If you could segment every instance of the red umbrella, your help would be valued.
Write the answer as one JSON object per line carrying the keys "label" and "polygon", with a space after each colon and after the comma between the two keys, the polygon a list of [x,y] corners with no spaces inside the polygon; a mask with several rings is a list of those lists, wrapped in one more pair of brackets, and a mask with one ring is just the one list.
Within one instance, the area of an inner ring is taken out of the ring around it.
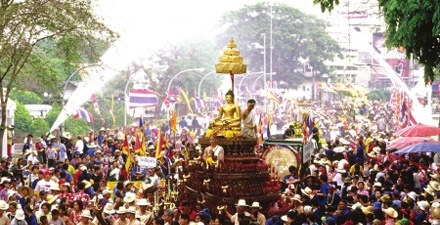
{"label": "red umbrella", "polygon": [[404,128],[394,133],[395,136],[408,137],[424,137],[431,136],[440,135],[440,128],[433,126],[419,123],[415,125]]}
{"label": "red umbrella", "polygon": [[425,141],[430,142],[431,142],[435,141],[430,138],[426,137],[400,137],[400,138],[390,141],[387,145],[387,149],[400,149],[405,147],[411,145]]}

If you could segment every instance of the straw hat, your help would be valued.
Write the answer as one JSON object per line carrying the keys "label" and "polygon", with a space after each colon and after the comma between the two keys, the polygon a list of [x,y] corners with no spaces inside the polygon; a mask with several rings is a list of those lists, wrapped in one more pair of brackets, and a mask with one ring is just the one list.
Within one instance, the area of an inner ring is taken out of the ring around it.
{"label": "straw hat", "polygon": [[89,210],[85,209],[86,210],[83,210],[80,216],[83,217],[91,219],[93,219]]}
{"label": "straw hat", "polygon": [[71,140],[72,138],[72,136],[70,132],[63,132],[62,135],[62,137],[67,138],[65,139]]}
{"label": "straw hat", "polygon": [[412,191],[410,192],[406,195],[414,201],[416,201],[416,200],[418,196],[415,192]]}
{"label": "straw hat", "polygon": [[431,179],[438,181],[440,181],[440,175],[439,175],[436,173],[430,175]]}
{"label": "straw hat", "polygon": [[136,214],[136,207],[132,206],[130,206],[126,211],[126,213]]}
{"label": "straw hat", "polygon": [[433,189],[430,185],[427,185],[424,189],[425,192],[430,195],[433,196],[435,195],[435,191]]}
{"label": "straw hat", "polygon": [[54,182],[52,182],[50,189],[50,190],[59,191],[60,191],[59,184]]}
{"label": "straw hat", "polygon": [[118,214],[125,214],[126,213],[126,209],[125,206],[121,206],[121,208],[120,206],[116,212]]}
{"label": "straw hat", "polygon": [[398,214],[396,210],[395,210],[391,207],[390,207],[386,209],[383,209],[383,212],[385,212],[385,214],[393,218],[397,218],[398,216]]}
{"label": "straw hat", "polygon": [[103,211],[104,213],[109,214],[114,214],[115,212],[115,210],[113,208],[113,204],[109,203],[107,203],[104,208]]}
{"label": "straw hat", "polygon": [[262,208],[259,203],[260,202],[253,202],[251,206],[249,207],[253,208],[257,208],[261,209]]}
{"label": "straw hat", "polygon": [[386,201],[390,200],[390,196],[387,194],[386,194],[382,196],[381,195],[380,199],[382,203],[386,202]]}
{"label": "straw hat", "polygon": [[91,187],[92,185],[89,181],[85,180],[81,181],[84,183],[85,183],[85,189],[87,189]]}
{"label": "straw hat", "polygon": [[32,150],[28,149],[27,149],[24,154],[26,156],[32,153]]}
{"label": "straw hat", "polygon": [[0,184],[3,184],[5,182],[11,182],[11,180],[10,179],[6,177],[2,177],[0,181]]}
{"label": "straw hat", "polygon": [[309,187],[305,187],[307,188],[301,189],[302,194],[310,198],[314,197],[313,196],[313,192]]}
{"label": "straw hat", "polygon": [[21,209],[17,209],[16,211],[15,218],[16,220],[20,220],[20,221],[25,219],[25,214],[23,210]]}
{"label": "straw hat", "polygon": [[418,207],[422,210],[424,211],[428,211],[430,206],[429,207],[429,203],[426,201],[421,201],[417,202]]}
{"label": "straw hat", "polygon": [[54,135],[50,134],[47,138],[49,140],[55,139],[56,137]]}
{"label": "straw hat", "polygon": [[138,206],[148,206],[152,204],[146,200],[148,199],[144,198],[141,198],[137,203]]}
{"label": "straw hat", "polygon": [[362,210],[364,214],[373,214],[373,207],[371,206],[365,206],[367,207],[363,206],[362,205],[361,210]]}
{"label": "straw hat", "polygon": [[134,184],[130,181],[128,180],[124,182],[124,187],[125,187],[130,184]]}
{"label": "straw hat", "polygon": [[373,158],[377,158],[377,153],[373,151],[372,151],[366,155],[368,155],[368,156]]}
{"label": "straw hat", "polygon": [[336,147],[332,150],[336,153],[341,153],[345,151],[347,149],[343,146],[339,146],[337,147]]}
{"label": "straw hat", "polygon": [[236,203],[237,208],[239,206],[247,207],[249,205],[247,205],[245,200],[243,199],[239,199],[237,205]]}
{"label": "straw hat", "polygon": [[377,187],[382,188],[382,184],[379,182],[375,182],[373,185],[373,187]]}
{"label": "straw hat", "polygon": [[51,204],[57,200],[58,199],[58,195],[55,195],[55,196],[51,194],[50,194],[48,195],[47,196],[47,201],[50,205]]}
{"label": "straw hat", "polygon": [[107,130],[103,127],[101,127],[99,131],[105,131]]}
{"label": "straw hat", "polygon": [[0,210],[7,210],[9,208],[9,204],[4,201],[5,200],[0,200]]}
{"label": "straw hat", "polygon": [[299,201],[297,202],[302,203],[302,200],[300,195],[299,194],[295,194],[293,198],[292,197],[292,201]]}
{"label": "straw hat", "polygon": [[25,186],[21,186],[23,187],[18,188],[17,192],[22,196],[24,195],[23,192],[25,188],[28,192],[30,197],[31,196],[32,196],[34,192],[34,190],[29,187]]}
{"label": "straw hat", "polygon": [[126,193],[126,195],[123,200],[124,202],[129,203],[133,202],[136,198],[135,194],[130,192],[128,193]]}
{"label": "straw hat", "polygon": [[431,186],[433,190],[438,191],[440,190],[440,183],[436,181],[432,181],[432,179],[429,183],[429,186]]}

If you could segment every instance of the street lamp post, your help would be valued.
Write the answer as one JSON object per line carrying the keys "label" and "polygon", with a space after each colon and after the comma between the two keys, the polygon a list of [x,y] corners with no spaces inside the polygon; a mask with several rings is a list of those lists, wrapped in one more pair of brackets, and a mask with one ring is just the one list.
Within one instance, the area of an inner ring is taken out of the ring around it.
{"label": "street lamp post", "polygon": [[[67,85],[73,77],[75,75],[82,70],[91,67],[99,66],[102,64],[90,64],[79,68],[72,73],[71,74],[65,82],[63,88],[63,97],[62,106],[64,109],[66,102],[67,98],[66,93],[66,89]],[[63,133],[65,128],[64,125],[64,121],[61,126],[61,133]]]}
{"label": "street lamp post", "polygon": [[[186,69],[179,72],[172,77],[168,85],[167,90],[167,92],[168,94],[171,87],[172,81],[179,75],[186,72],[193,71],[203,72],[206,69],[204,68],[194,68],[192,69]],[[169,112],[165,113],[167,114],[167,119],[169,119]],[[173,107],[174,109],[174,104]]]}
{"label": "street lamp post", "polygon": [[128,101],[129,101],[127,93],[128,86],[130,82],[133,77],[134,73],[135,74],[141,69],[145,69],[160,68],[166,68],[169,66],[167,65],[159,65],[157,66],[153,66],[145,68],[140,68],[140,69],[135,71],[130,74],[125,87],[124,92],[124,126],[128,125],[127,124],[127,117]]}
{"label": "street lamp post", "polygon": [[198,92],[197,92],[200,97],[201,87],[201,85],[204,80],[207,76],[216,72],[215,70],[213,71],[212,71],[204,75],[202,79],[200,81],[198,85]]}
{"label": "street lamp post", "polygon": [[254,72],[246,74],[244,77],[242,77],[239,83],[239,90],[240,90],[242,83],[247,77],[251,75],[260,74],[265,73],[262,71],[258,72]]}

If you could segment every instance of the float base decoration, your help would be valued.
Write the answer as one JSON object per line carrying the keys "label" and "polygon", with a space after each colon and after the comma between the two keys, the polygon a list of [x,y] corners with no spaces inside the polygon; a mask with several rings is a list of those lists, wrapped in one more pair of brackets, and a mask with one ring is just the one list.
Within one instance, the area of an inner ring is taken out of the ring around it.
{"label": "float base decoration", "polygon": [[[267,164],[263,161],[255,154],[254,149],[257,144],[257,139],[253,138],[245,138],[223,139],[217,138],[217,144],[224,148],[224,162],[204,162],[200,159],[191,160],[184,170],[190,178],[180,185],[184,185],[184,199],[198,200],[204,203],[204,207],[208,207],[213,214],[219,214],[218,208],[227,205],[230,212],[235,209],[235,205],[239,199],[245,199],[249,206],[253,201],[258,201],[263,208],[262,211],[267,213],[272,203],[280,199],[280,186],[279,179],[275,174],[275,168]],[[210,145],[209,138],[202,138],[198,140],[203,149]],[[190,204],[196,204],[193,200]]]}

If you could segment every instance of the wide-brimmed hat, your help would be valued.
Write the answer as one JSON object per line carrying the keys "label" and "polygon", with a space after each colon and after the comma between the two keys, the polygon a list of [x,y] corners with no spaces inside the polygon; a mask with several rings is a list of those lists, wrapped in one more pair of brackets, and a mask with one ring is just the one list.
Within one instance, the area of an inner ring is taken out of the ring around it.
{"label": "wide-brimmed hat", "polygon": [[7,129],[14,129],[16,127],[14,125],[11,125],[7,126]]}
{"label": "wide-brimmed hat", "polygon": [[377,153],[373,151],[372,151],[366,155],[368,155],[368,156],[373,158],[377,158]]}
{"label": "wide-brimmed hat", "polygon": [[81,181],[85,184],[85,189],[87,189],[91,187],[92,185],[92,183],[86,180]]}
{"label": "wide-brimmed hat", "polygon": [[101,127],[99,131],[105,131],[107,130],[103,127]]}
{"label": "wide-brimmed hat", "polygon": [[332,150],[336,153],[341,153],[347,150],[346,149],[344,146],[339,146],[337,147],[336,147]]}
{"label": "wide-brimmed hat", "polygon": [[57,195],[53,196],[55,195],[50,194],[48,195],[47,196],[47,201],[50,205],[51,204],[57,200],[59,196]]}
{"label": "wide-brimmed hat", "polygon": [[383,202],[383,203],[389,200],[390,200],[390,196],[387,194],[384,195],[380,197],[381,202]]}
{"label": "wide-brimmed hat", "polygon": [[408,197],[412,199],[413,201],[417,201],[416,200],[418,196],[415,192],[412,191],[408,193],[407,196]]}
{"label": "wide-brimmed hat", "polygon": [[59,184],[54,182],[52,182],[51,185],[50,190],[59,191],[60,191]]}
{"label": "wide-brimmed hat", "polygon": [[299,194],[295,194],[293,198],[290,200],[295,201],[297,201],[301,203],[302,203],[302,199],[300,195]]}
{"label": "wide-brimmed hat", "polygon": [[15,215],[15,217],[13,217],[17,220],[21,220],[20,221],[25,219],[25,214],[23,210],[21,209],[17,209]]}
{"label": "wide-brimmed hat", "polygon": [[429,183],[429,186],[431,186],[433,190],[438,191],[440,191],[440,183],[436,181],[431,180]]}
{"label": "wide-brimmed hat", "polygon": [[431,179],[438,181],[440,180],[440,175],[439,175],[436,173],[432,174],[430,174]]}
{"label": "wide-brimmed hat", "polygon": [[104,213],[109,214],[114,214],[115,212],[115,210],[113,208],[113,204],[109,203],[107,203],[104,208],[103,211]]}
{"label": "wide-brimmed hat", "polygon": [[303,189],[301,189],[302,194],[310,198],[314,197],[313,196],[313,192],[311,188],[307,187]]}
{"label": "wide-brimmed hat", "polygon": [[435,191],[433,189],[430,185],[427,185],[424,189],[425,192],[430,195],[433,196],[435,195]]}
{"label": "wide-brimmed hat", "polygon": [[55,139],[56,137],[54,135],[50,134],[47,138],[49,140]]}
{"label": "wide-brimmed hat", "polygon": [[245,199],[239,199],[237,205],[236,203],[237,208],[239,206],[247,207],[248,205],[246,203]]}
{"label": "wide-brimmed hat", "polygon": [[19,188],[18,187],[17,191],[21,196],[25,196],[24,195],[23,193],[24,189],[28,190],[29,196],[32,196],[34,192],[34,190],[27,186],[23,186]]}
{"label": "wide-brimmed hat", "polygon": [[3,184],[5,182],[11,182],[11,180],[10,179],[6,177],[2,177],[0,180],[0,184]]}
{"label": "wide-brimmed hat", "polygon": [[385,214],[393,218],[397,218],[398,216],[398,212],[394,209],[391,207],[390,207],[386,209],[383,209],[383,212],[385,212]]}
{"label": "wide-brimmed hat", "polygon": [[364,214],[373,214],[373,208],[370,204],[370,206],[362,206],[361,209],[362,210]]}
{"label": "wide-brimmed hat", "polygon": [[126,209],[125,206],[120,206],[116,212],[118,214],[125,214],[126,213]]}
{"label": "wide-brimmed hat", "polygon": [[428,211],[430,206],[428,202],[426,201],[418,201],[417,204],[420,209],[424,211]]}
{"label": "wide-brimmed hat", "polygon": [[373,187],[378,187],[382,188],[382,184],[379,182],[375,182],[373,185]]}
{"label": "wide-brimmed hat", "polygon": [[149,203],[148,200],[145,198],[141,198],[137,203],[138,206],[147,206],[151,205],[150,201]]}
{"label": "wide-brimmed hat", "polygon": [[130,193],[126,193],[126,195],[123,200],[124,202],[129,203],[133,202],[136,198],[136,195],[134,193],[128,192]]}
{"label": "wide-brimmed hat", "polygon": [[70,132],[63,132],[62,135],[62,137],[67,138],[65,139],[71,140],[72,138],[72,136]]}
{"label": "wide-brimmed hat", "polygon": [[9,208],[9,204],[5,201],[4,200],[0,200],[0,210],[7,210]]}
{"label": "wide-brimmed hat", "polygon": [[251,206],[249,207],[253,208],[257,208],[261,209],[262,208],[259,203],[260,202],[253,202]]}
{"label": "wide-brimmed hat", "polygon": [[105,189],[102,191],[102,195],[111,194],[111,191],[107,189]]}
{"label": "wide-brimmed hat", "polygon": [[126,213],[136,214],[136,207],[132,206],[130,206],[126,211]]}
{"label": "wide-brimmed hat", "polygon": [[83,217],[91,219],[93,219],[89,210],[85,209],[86,210],[83,210],[80,216]]}

